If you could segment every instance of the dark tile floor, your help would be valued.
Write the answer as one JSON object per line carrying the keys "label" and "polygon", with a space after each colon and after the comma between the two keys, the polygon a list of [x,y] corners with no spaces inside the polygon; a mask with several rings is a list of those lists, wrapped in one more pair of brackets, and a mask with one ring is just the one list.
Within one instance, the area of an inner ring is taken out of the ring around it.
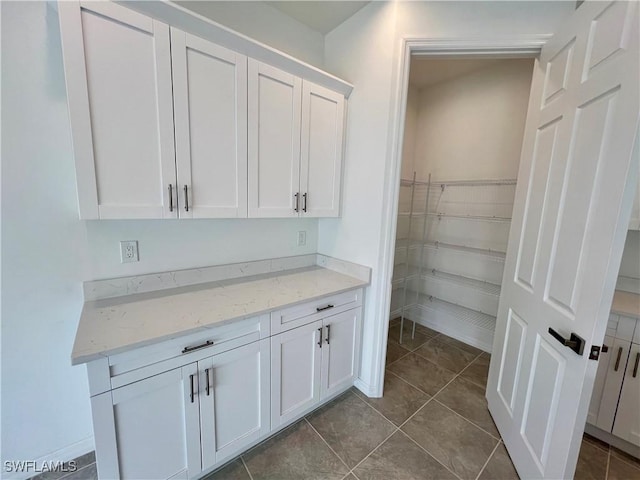
{"label": "dark tile floor", "polygon": [[[205,480],[305,480],[309,479],[384,480],[432,479],[437,480],[500,480],[519,479],[487,409],[484,394],[487,378],[490,356],[475,348],[418,325],[416,337],[412,341],[409,328],[402,346],[398,342],[400,327],[393,321],[390,330],[387,355],[387,365],[383,398],[368,398],[356,389],[352,389],[229,463],[221,469],[207,476]],[[640,480],[640,461],[585,434],[575,476],[579,480]],[[95,456],[87,455],[82,468],[63,480],[96,479]],[[50,475],[39,480],[54,480]]]}

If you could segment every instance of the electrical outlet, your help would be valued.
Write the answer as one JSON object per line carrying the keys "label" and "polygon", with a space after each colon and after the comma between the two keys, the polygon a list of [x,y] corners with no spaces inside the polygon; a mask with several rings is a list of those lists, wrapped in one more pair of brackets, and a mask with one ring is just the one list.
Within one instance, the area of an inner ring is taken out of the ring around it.
{"label": "electrical outlet", "polygon": [[297,240],[297,244],[298,246],[302,246],[306,245],[306,231],[298,231]]}
{"label": "electrical outlet", "polygon": [[121,241],[120,244],[121,259],[121,263],[126,263],[135,262],[139,261],[138,248],[138,241]]}

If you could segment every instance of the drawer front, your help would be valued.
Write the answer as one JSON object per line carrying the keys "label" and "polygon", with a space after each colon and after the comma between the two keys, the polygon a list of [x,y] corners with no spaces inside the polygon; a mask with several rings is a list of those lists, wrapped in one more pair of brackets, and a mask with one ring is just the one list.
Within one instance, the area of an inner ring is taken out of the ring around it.
{"label": "drawer front", "polygon": [[196,361],[206,357],[248,344],[269,336],[269,316],[265,314],[260,316],[242,320],[218,327],[203,329],[195,333],[109,357],[109,366],[112,388],[116,388],[160,372]]}
{"label": "drawer front", "polygon": [[272,335],[286,331],[310,323],[327,316],[336,314],[362,305],[362,288],[342,293],[325,297],[271,313],[271,333]]}

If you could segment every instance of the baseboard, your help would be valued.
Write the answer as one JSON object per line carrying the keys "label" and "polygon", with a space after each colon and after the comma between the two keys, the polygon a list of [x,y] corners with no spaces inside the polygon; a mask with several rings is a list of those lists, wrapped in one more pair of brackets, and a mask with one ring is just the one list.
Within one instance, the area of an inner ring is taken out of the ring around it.
{"label": "baseboard", "polygon": [[[48,454],[36,459],[34,464],[40,469],[42,465],[46,464],[51,465],[57,462],[67,462],[81,456],[94,450],[95,446],[94,437],[90,436],[80,441]],[[29,471],[7,472],[3,464],[2,478],[8,480],[22,480],[27,479],[39,473],[38,471]],[[5,462],[10,461],[28,461],[33,459],[18,458],[20,459],[3,459]]]}
{"label": "baseboard", "polygon": [[424,309],[419,308],[417,309],[412,309],[410,320],[415,320],[416,323],[439,332],[482,350],[491,354],[493,343],[493,333],[483,328],[477,327],[471,324],[461,322],[457,323],[451,323],[448,319],[442,318]]}
{"label": "baseboard", "polygon": [[377,388],[366,383],[359,378],[357,378],[354,383],[354,386],[369,398],[378,398]]}
{"label": "baseboard", "polygon": [[584,432],[612,446],[617,448],[634,457],[640,459],[640,447],[630,443],[618,437],[591,424],[586,423]]}

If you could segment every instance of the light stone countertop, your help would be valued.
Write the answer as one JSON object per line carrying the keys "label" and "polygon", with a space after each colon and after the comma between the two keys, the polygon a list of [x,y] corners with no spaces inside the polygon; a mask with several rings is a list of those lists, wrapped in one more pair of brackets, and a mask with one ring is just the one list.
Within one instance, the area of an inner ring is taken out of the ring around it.
{"label": "light stone countertop", "polygon": [[633,317],[640,318],[640,295],[619,290],[615,291],[611,309],[612,313]]}
{"label": "light stone countertop", "polygon": [[95,359],[184,335],[206,328],[216,327],[232,321],[258,315],[299,303],[365,286],[368,281],[318,266],[216,282],[86,302],[83,308],[71,357],[73,365],[88,362]]}

